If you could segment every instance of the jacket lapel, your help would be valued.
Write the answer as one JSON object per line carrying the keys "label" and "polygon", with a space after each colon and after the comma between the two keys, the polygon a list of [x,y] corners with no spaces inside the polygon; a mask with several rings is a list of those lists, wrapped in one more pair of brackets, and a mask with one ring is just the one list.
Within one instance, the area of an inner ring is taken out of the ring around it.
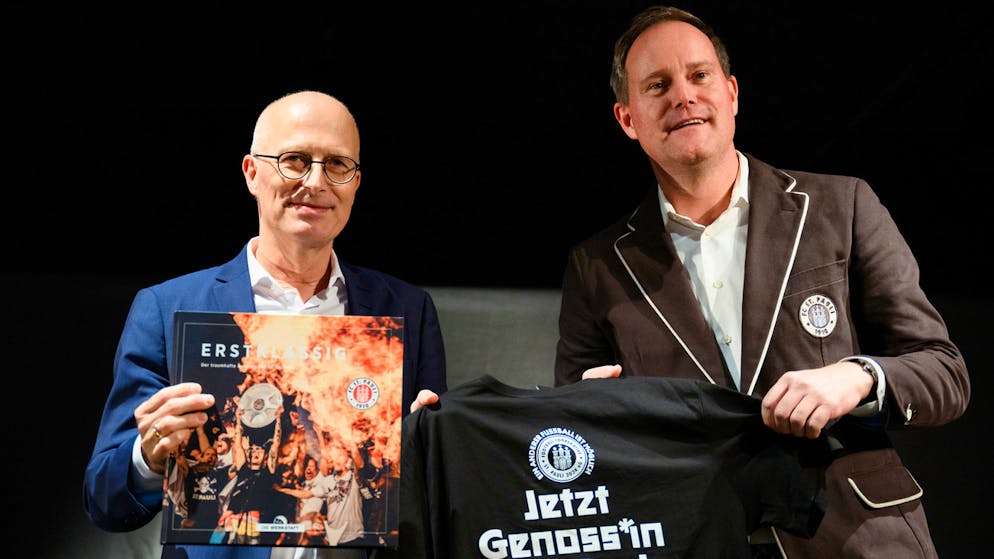
{"label": "jacket lapel", "polygon": [[791,191],[797,183],[792,177],[754,158],[749,156],[749,223],[743,291],[742,328],[743,335],[741,381],[742,391],[751,394],[755,386],[770,344],[787,280],[792,268],[796,251],[807,213],[808,196],[804,193]]}
{"label": "jacket lapel", "polygon": [[710,382],[726,387],[733,386],[722,356],[715,340],[714,335],[703,314],[698,300],[693,292],[688,273],[679,259],[672,241],[663,226],[656,190],[652,189],[628,222],[630,232],[616,241],[615,248],[622,262],[646,299],[653,308],[665,328],[669,330],[701,372]]}
{"label": "jacket lapel", "polygon": [[348,300],[346,314],[358,316],[372,316],[386,314],[382,309],[374,308],[371,302],[386,299],[377,297],[372,294],[374,287],[363,271],[339,260],[345,280]]}
{"label": "jacket lapel", "polygon": [[220,267],[216,277],[216,283],[213,290],[218,310],[237,312],[255,312],[255,304],[248,269],[247,257],[244,248],[238,256]]}

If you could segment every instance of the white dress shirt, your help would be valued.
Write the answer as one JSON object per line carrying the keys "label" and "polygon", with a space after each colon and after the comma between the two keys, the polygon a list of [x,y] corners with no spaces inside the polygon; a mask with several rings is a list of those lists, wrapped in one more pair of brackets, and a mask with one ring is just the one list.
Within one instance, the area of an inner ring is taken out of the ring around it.
{"label": "white dress shirt", "polygon": [[742,302],[749,205],[748,194],[748,161],[739,153],[739,172],[733,185],[729,207],[710,224],[705,226],[677,213],[659,187],[658,192],[665,228],[673,242],[679,257],[690,276],[692,288],[719,345],[736,387],[740,386],[741,370]]}

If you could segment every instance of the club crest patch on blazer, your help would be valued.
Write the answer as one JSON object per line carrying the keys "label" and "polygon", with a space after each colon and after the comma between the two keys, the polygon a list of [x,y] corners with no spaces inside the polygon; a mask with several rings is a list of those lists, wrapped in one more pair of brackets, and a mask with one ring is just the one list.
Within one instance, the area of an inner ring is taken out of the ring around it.
{"label": "club crest patch on blazer", "polygon": [[805,299],[802,303],[799,310],[799,318],[802,325],[809,334],[819,338],[824,338],[831,334],[836,326],[838,315],[836,306],[827,296],[816,294]]}

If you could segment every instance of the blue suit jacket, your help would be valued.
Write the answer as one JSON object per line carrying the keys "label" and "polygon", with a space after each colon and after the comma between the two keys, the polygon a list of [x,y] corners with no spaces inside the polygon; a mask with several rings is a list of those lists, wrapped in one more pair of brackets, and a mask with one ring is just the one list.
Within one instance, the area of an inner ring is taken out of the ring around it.
{"label": "blue suit jacket", "polygon": [[[131,531],[148,524],[162,508],[162,491],[151,495],[137,493],[130,478],[132,448],[138,433],[133,411],[139,404],[170,383],[168,371],[173,367],[173,315],[176,310],[231,312],[256,312],[244,248],[237,257],[223,265],[190,273],[141,290],[135,296],[118,345],[114,365],[114,379],[103,413],[94,449],[85,472],[84,505],[89,518],[100,528],[115,532]],[[447,389],[444,346],[434,302],[425,290],[380,272],[340,262],[348,293],[348,310],[350,315],[401,316],[404,320],[403,408],[405,415],[420,389],[429,389],[441,395]],[[268,559],[271,549],[243,546],[165,546],[162,557]]]}

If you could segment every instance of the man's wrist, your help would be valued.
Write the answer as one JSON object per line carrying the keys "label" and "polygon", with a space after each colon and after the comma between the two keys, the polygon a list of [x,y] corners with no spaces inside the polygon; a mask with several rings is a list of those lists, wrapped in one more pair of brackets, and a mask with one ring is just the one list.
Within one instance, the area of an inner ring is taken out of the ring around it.
{"label": "man's wrist", "polygon": [[132,487],[141,502],[146,506],[150,506],[157,500],[161,500],[164,475],[157,473],[150,468],[142,455],[140,436],[137,436],[132,446],[132,456],[129,480]]}
{"label": "man's wrist", "polygon": [[879,375],[875,367],[871,363],[864,359],[858,357],[851,360],[860,366],[872,379],[872,384],[868,395],[861,403],[872,401],[876,399],[876,392],[879,382]]}
{"label": "man's wrist", "polygon": [[858,416],[867,416],[874,415],[883,411],[885,403],[886,385],[886,379],[885,374],[880,364],[870,357],[859,355],[845,358],[839,361],[850,361],[858,364],[874,381],[866,398],[864,398],[850,414]]}

